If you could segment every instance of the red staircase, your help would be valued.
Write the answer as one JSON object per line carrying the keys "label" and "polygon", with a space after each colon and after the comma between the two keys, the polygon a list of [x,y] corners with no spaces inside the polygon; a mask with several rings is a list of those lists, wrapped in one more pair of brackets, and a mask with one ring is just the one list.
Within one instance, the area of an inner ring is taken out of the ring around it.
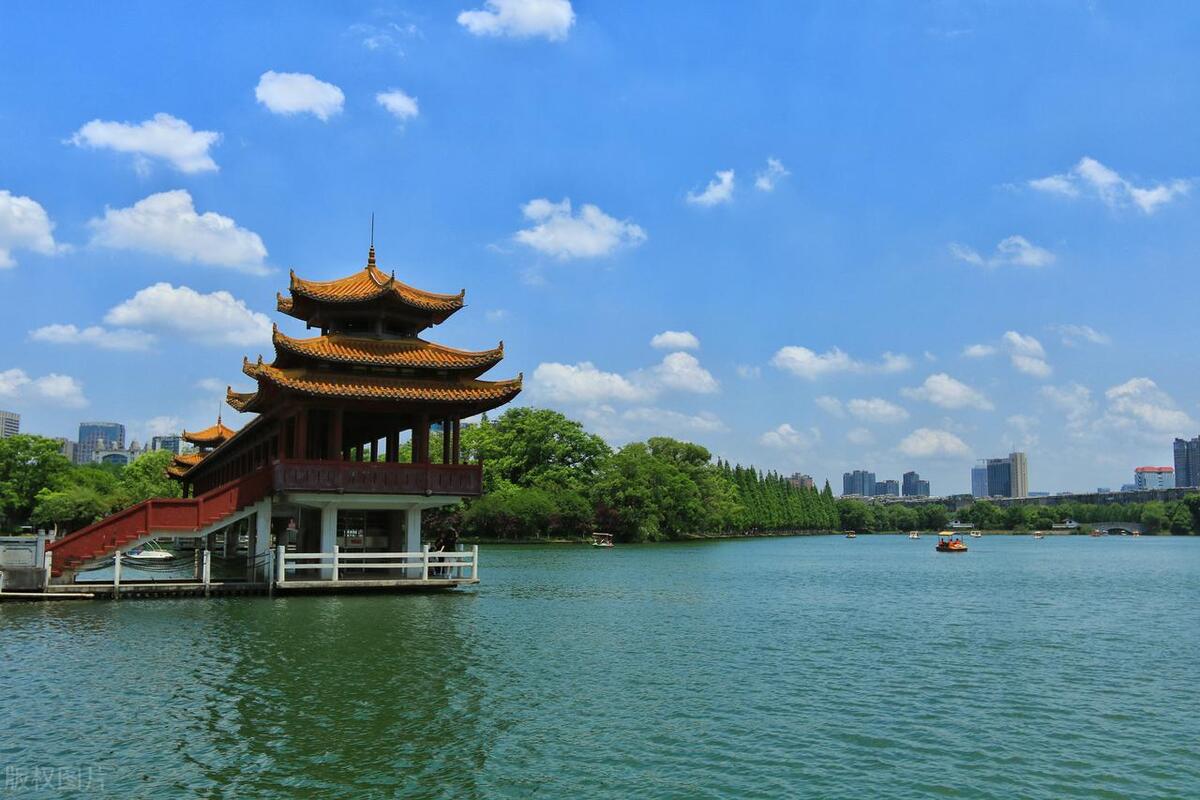
{"label": "red staircase", "polygon": [[123,510],[46,545],[46,551],[53,553],[51,574],[55,577],[109,554],[153,532],[197,532],[227,516],[258,502],[272,493],[272,469],[267,467],[216,488],[199,497],[178,499],[159,498],[148,500]]}

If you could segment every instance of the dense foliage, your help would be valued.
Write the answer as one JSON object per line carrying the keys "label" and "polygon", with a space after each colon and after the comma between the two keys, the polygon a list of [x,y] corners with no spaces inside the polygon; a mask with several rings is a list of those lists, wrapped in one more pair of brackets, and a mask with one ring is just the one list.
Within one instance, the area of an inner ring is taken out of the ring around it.
{"label": "dense foliage", "polygon": [[113,512],[153,497],[179,497],[180,489],[178,483],[167,478],[164,472],[172,457],[166,450],[148,453],[129,466],[101,464],[73,465],[60,454],[58,441],[37,436],[19,435],[0,440],[0,529],[12,530],[29,523],[43,527],[55,527],[67,531],[77,529]]}

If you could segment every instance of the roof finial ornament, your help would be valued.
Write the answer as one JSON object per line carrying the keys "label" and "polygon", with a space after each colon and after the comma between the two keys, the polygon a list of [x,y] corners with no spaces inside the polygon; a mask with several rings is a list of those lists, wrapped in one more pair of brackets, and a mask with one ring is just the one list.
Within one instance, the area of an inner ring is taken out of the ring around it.
{"label": "roof finial ornament", "polygon": [[370,244],[368,260],[368,267],[371,268],[376,266],[376,262],[374,244],[374,214],[373,211],[371,215],[370,234]]}

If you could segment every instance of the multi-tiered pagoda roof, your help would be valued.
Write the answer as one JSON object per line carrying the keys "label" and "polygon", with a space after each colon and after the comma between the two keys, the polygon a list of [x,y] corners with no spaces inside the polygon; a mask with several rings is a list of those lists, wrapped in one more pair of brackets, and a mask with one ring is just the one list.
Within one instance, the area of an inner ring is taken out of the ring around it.
{"label": "multi-tiered pagoda roof", "polygon": [[194,452],[175,455],[167,469],[168,475],[177,478],[181,477],[198,464],[214,449],[235,436],[236,431],[224,425],[219,414],[216,424],[200,431],[194,432],[183,431],[181,438],[197,448]]}

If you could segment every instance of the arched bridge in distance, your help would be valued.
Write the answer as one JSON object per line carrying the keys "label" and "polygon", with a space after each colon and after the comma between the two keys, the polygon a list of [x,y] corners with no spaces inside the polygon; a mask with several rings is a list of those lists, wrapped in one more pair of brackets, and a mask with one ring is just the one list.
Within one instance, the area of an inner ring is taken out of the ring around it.
{"label": "arched bridge in distance", "polygon": [[1140,523],[1128,521],[1103,521],[1105,522],[1085,523],[1080,523],[1080,528],[1089,532],[1096,530],[1112,535],[1129,534],[1141,534],[1145,532],[1145,527]]}

